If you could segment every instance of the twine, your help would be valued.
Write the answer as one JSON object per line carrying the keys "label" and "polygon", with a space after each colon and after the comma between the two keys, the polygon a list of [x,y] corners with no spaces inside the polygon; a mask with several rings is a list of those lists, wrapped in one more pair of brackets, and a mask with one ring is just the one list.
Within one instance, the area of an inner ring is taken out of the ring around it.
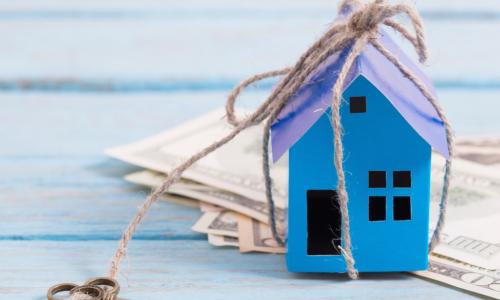
{"label": "twine", "polygon": [[[343,166],[342,126],[340,118],[341,94],[348,73],[363,48],[369,43],[399,69],[401,73],[413,83],[434,108],[445,126],[449,155],[445,167],[444,182],[440,202],[439,218],[429,246],[429,253],[439,241],[445,222],[445,216],[451,173],[451,161],[453,154],[453,136],[450,124],[437,100],[422,82],[388,50],[377,41],[379,26],[385,25],[394,29],[413,45],[421,63],[427,60],[427,51],[422,21],[415,9],[406,4],[391,5],[385,0],[376,0],[366,3],[359,0],[342,0],[339,11],[355,10],[346,20],[340,20],[333,24],[329,30],[304,53],[293,67],[257,74],[240,83],[229,95],[226,104],[226,120],[235,127],[228,135],[216,141],[192,156],[175,168],[158,187],[154,189],[144,202],[124,232],[112,261],[109,273],[111,278],[115,278],[118,272],[121,260],[125,254],[128,244],[141,221],[151,206],[171,185],[179,179],[182,173],[196,162],[230,141],[245,129],[265,121],[263,137],[263,169],[267,201],[269,208],[269,219],[273,236],[279,244],[284,244],[284,240],[278,233],[275,215],[275,209],[272,194],[272,181],[269,168],[269,142],[271,125],[292,96],[305,82],[308,77],[326,58],[347,48],[351,47],[332,90],[332,123],[334,134],[333,146],[335,151],[333,161],[337,173],[338,181],[337,190],[342,219],[343,246],[338,248],[345,259],[347,272],[350,278],[354,279],[358,277],[352,250],[348,206],[348,197]],[[276,76],[284,76],[268,98],[248,117],[238,120],[235,115],[234,106],[239,94],[248,86],[263,79]],[[391,18],[398,15],[406,15],[410,20],[414,30],[413,34]]]}

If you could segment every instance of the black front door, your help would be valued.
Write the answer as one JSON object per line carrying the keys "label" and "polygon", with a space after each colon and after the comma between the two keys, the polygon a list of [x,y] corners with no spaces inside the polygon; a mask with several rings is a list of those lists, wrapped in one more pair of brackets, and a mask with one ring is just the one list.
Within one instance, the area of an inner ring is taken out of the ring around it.
{"label": "black front door", "polygon": [[341,217],[337,193],[335,190],[307,190],[307,218],[308,232],[307,251],[308,255],[340,255],[340,249],[338,248],[341,244]]}

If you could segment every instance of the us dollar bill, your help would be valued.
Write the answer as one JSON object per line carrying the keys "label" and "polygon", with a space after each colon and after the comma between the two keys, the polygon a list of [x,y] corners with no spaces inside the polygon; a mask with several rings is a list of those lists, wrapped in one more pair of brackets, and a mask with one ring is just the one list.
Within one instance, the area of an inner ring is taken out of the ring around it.
{"label": "us dollar bill", "polygon": [[281,254],[285,253],[285,248],[279,245],[273,237],[270,226],[261,222],[243,215],[238,215],[238,221],[239,243],[240,252],[255,252],[276,253]]}
{"label": "us dollar bill", "polygon": [[[453,160],[452,171],[452,177],[449,195],[447,215],[449,221],[470,220],[486,217],[500,212],[500,173],[497,169],[482,165],[478,163],[457,158]],[[431,173],[432,187],[431,199],[433,206],[431,206],[431,217],[437,217],[438,208],[437,204],[440,198],[442,186],[444,159],[436,154],[432,159],[432,169]]]}
{"label": "us dollar bill", "polygon": [[496,136],[473,136],[471,137],[462,137],[457,139],[456,142],[457,148],[456,152],[456,156],[464,160],[475,162],[479,164],[500,169],[500,137]]}
{"label": "us dollar bill", "polygon": [[165,193],[162,198],[162,199],[179,205],[196,208],[200,207],[201,202],[196,199],[191,198],[182,196],[175,194],[169,193]]}
{"label": "us dollar bill", "polygon": [[[458,158],[454,160],[451,183],[444,234],[441,243],[435,248],[434,252],[448,257],[452,257],[473,265],[488,268],[500,268],[500,254],[497,250],[500,240],[498,233],[500,226],[500,172],[495,168],[472,161]],[[435,225],[439,210],[438,202],[441,193],[444,159],[438,156],[433,157],[432,176],[431,228]]]}
{"label": "us dollar bill", "polygon": [[[185,180],[181,180],[180,182],[173,184],[169,190],[169,193],[175,194],[196,199],[200,201],[212,204],[242,214],[249,216],[264,223],[268,223],[268,207],[265,202],[259,201],[231,192]],[[166,176],[156,172],[146,170],[144,171],[136,172],[125,176],[125,180],[138,184],[153,187],[159,186]],[[277,222],[284,223],[285,215],[285,210],[277,206],[276,213]]]}
{"label": "us dollar bill", "polygon": [[500,299],[500,269],[490,269],[482,268],[459,261],[454,259],[436,255],[430,255],[429,260],[429,266],[427,271],[414,272],[415,275],[432,280],[474,293],[496,299]]}
{"label": "us dollar bill", "polygon": [[211,245],[219,247],[227,246],[232,247],[237,247],[239,246],[239,242],[237,237],[225,236],[220,235],[208,234],[208,241]]}
{"label": "us dollar bill", "polygon": [[203,214],[191,229],[197,232],[210,234],[227,236],[238,237],[238,217],[236,213],[229,211],[220,211],[216,212],[207,212]]}
{"label": "us dollar bill", "polygon": [[[209,186],[235,193],[260,202],[265,202],[265,188],[261,164],[262,126],[256,126],[247,129],[228,143],[202,159],[183,173],[184,178]],[[221,109],[159,134],[131,144],[115,147],[105,151],[108,155],[126,162],[152,170],[167,174],[174,168],[193,154],[229,133],[233,129],[223,119],[224,113]],[[271,171],[273,178],[273,192],[277,207],[285,208],[287,199],[287,180],[288,166],[286,156],[272,166]]]}
{"label": "us dollar bill", "polygon": [[220,212],[224,210],[224,208],[214,205],[211,204],[206,202],[199,201],[199,205],[200,211],[204,213],[209,212]]}
{"label": "us dollar bill", "polygon": [[447,224],[441,241],[434,250],[434,253],[453,258],[469,264],[487,269],[500,269],[500,236],[497,231],[500,225],[500,214],[495,214],[487,217],[469,220],[455,221],[451,221]]}

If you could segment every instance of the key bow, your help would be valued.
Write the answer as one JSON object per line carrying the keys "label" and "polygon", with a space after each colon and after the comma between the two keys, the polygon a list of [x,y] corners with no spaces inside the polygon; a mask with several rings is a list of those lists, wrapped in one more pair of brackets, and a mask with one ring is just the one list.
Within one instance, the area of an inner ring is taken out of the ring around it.
{"label": "key bow", "polygon": [[98,277],[87,280],[83,285],[79,285],[72,283],[63,283],[52,286],[47,293],[47,300],[62,300],[55,295],[64,292],[69,292],[69,296],[68,300],[116,300],[120,289],[120,287],[117,281],[111,278],[103,277]]}

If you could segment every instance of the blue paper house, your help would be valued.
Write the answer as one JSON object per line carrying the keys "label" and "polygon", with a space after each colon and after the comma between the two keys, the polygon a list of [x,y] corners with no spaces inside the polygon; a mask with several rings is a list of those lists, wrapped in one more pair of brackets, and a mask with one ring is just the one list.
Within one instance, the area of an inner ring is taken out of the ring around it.
{"label": "blue paper house", "polygon": [[[350,72],[343,91],[343,103],[341,107],[341,120],[343,127],[344,166],[346,174],[353,256],[358,270],[364,272],[423,270],[427,269],[430,189],[431,153],[432,147],[447,158],[448,151],[444,126],[434,109],[413,83],[372,46],[368,44],[356,61]],[[346,272],[345,261],[338,248],[343,242],[343,234],[341,230],[341,217],[336,196],[337,176],[333,161],[333,131],[330,118],[331,90],[349,49],[332,56],[321,65],[291,99],[272,126],[273,160],[277,160],[284,152],[289,151],[289,210],[287,252],[287,266],[291,272]],[[380,32],[379,41],[425,83],[430,91],[434,92],[431,82],[384,32]]]}

